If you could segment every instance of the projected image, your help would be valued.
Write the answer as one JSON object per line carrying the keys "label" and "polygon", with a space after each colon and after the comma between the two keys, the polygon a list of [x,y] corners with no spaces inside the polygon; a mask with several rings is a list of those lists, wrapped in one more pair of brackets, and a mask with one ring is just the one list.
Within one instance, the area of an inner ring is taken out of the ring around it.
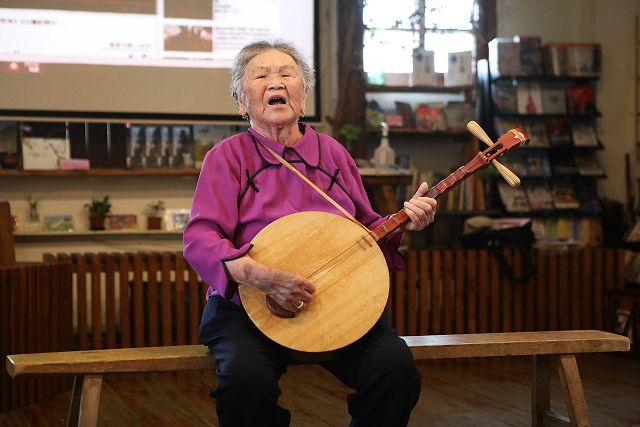
{"label": "projected image", "polygon": [[[84,0],[34,0],[30,1],[20,0],[4,0],[0,2],[0,6],[7,8],[42,9],[51,10],[77,11],[96,12],[125,13],[156,14],[156,0],[112,0],[106,1]],[[188,1],[184,3],[192,3]]]}
{"label": "projected image", "polygon": [[165,51],[177,51],[200,52],[211,52],[213,47],[212,36],[212,27],[180,25],[164,25],[164,47]]}
{"label": "projected image", "polygon": [[[317,68],[315,12],[319,0],[0,0],[0,112],[42,115],[42,112],[62,111],[71,116],[82,116],[85,112],[106,117],[116,116],[139,117],[192,116],[223,117],[227,120],[238,120],[237,108],[229,94],[230,66],[239,49],[252,41],[281,39],[293,41],[301,51],[312,68]],[[140,168],[147,159],[147,142],[158,135],[143,132],[131,141],[130,162]],[[315,116],[317,89],[307,99],[308,117]],[[187,164],[193,162],[187,156],[172,154],[171,162]],[[165,149],[170,139],[172,148],[176,146],[173,134],[163,137]]]}
{"label": "projected image", "polygon": [[165,0],[164,5],[164,16],[167,18],[178,18],[201,19],[212,19],[213,15],[213,2],[210,0]]}

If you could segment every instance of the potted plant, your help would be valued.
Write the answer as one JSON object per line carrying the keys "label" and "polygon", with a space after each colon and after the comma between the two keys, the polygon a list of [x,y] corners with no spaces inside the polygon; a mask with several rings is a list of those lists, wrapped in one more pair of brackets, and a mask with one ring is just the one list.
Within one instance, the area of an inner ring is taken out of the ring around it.
{"label": "potted plant", "polygon": [[151,202],[147,206],[147,210],[148,214],[147,219],[147,229],[152,230],[160,230],[162,225],[162,216],[165,210],[164,201],[160,200]]}
{"label": "potted plant", "polygon": [[28,194],[26,198],[29,208],[29,213],[28,218],[25,224],[25,230],[31,232],[39,231],[40,227],[40,218],[38,208],[39,200],[35,199],[31,194]]}
{"label": "potted plant", "polygon": [[87,208],[89,213],[90,226],[90,230],[105,230],[105,220],[107,216],[111,210],[111,205],[109,201],[109,196],[105,195],[103,199],[92,199],[92,202],[88,204],[85,204],[85,208]]}

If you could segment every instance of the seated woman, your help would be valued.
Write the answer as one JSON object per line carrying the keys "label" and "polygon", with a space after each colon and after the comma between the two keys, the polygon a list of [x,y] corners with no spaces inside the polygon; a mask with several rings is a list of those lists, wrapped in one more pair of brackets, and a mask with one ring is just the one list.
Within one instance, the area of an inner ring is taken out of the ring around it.
{"label": "seated woman", "polygon": [[[240,302],[237,282],[254,287],[268,295],[281,307],[293,313],[303,310],[314,301],[315,285],[306,279],[292,272],[277,270],[251,258],[251,240],[267,225],[288,214],[306,211],[340,212],[291,171],[281,165],[266,148],[274,150],[360,222],[371,230],[386,220],[372,210],[355,163],[343,146],[331,137],[318,132],[298,121],[304,115],[306,94],[314,87],[314,75],[298,50],[290,43],[261,41],[246,46],[237,54],[232,70],[231,92],[240,114],[251,123],[248,131],[230,137],[218,143],[205,157],[193,200],[190,221],[184,231],[184,252],[187,260],[209,286],[207,303],[201,320],[200,337],[216,360],[218,384],[212,392],[221,426],[288,426],[290,421],[290,412],[277,404],[280,393],[278,382],[289,364],[296,362],[296,353],[270,340],[253,324]],[[319,363],[355,392],[347,399],[353,426],[405,426],[420,394],[420,376],[407,345],[389,325],[386,312],[366,334],[355,342],[334,352]],[[421,230],[434,220],[436,200],[424,196],[429,187],[424,182],[410,201],[405,202],[404,209],[410,219],[405,230]],[[404,268],[404,259],[396,252],[403,234],[399,232],[378,243],[391,271]]]}

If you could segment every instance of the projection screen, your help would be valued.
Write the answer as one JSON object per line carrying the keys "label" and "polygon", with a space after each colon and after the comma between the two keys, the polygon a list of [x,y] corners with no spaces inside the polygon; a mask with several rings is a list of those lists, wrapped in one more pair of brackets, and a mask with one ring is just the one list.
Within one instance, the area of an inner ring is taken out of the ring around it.
{"label": "projection screen", "polygon": [[[133,119],[139,118],[214,119],[234,120],[238,118],[235,106],[229,94],[230,64],[237,51],[248,42],[260,39],[284,39],[296,44],[313,68],[318,68],[318,47],[315,38],[317,26],[317,4],[313,0],[0,0],[0,115],[35,116],[94,117]],[[319,88],[308,96],[307,115],[310,120],[319,116]]]}

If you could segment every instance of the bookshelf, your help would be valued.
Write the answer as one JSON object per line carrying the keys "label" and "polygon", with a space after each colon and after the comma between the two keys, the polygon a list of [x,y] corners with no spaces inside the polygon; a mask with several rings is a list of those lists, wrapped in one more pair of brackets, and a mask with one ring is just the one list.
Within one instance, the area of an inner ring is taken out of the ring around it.
{"label": "bookshelf", "polygon": [[[597,133],[597,120],[601,115],[597,108],[597,84],[599,80],[599,70],[595,69],[585,72],[563,70],[559,71],[550,65],[554,47],[540,47],[537,66],[522,67],[521,74],[506,74],[498,70],[502,64],[499,58],[492,57],[478,62],[478,72],[482,97],[482,124],[494,138],[511,128],[519,127],[531,136],[530,144],[506,155],[501,161],[521,178],[523,184],[517,189],[509,189],[498,183],[499,201],[505,216],[531,216],[538,240],[571,242],[577,244],[602,244],[602,207],[597,192],[597,181],[608,177],[599,162],[598,153],[605,148]],[[524,58],[521,53],[518,60],[525,64],[532,61],[531,57]],[[584,45],[585,51],[593,45]]]}

